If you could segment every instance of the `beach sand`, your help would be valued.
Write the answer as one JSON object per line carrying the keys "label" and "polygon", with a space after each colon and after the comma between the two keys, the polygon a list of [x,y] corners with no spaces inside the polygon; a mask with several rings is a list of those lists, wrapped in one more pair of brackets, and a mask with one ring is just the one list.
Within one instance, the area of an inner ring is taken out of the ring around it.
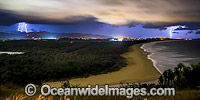
{"label": "beach sand", "polygon": [[[93,85],[97,85],[95,84],[102,85],[108,84],[111,85],[115,85],[120,83],[120,82],[124,83],[128,82],[131,83],[144,82],[155,81],[160,75],[160,74],[153,65],[152,61],[146,58],[148,53],[144,52],[140,47],[143,45],[141,44],[137,44],[135,45],[134,45],[129,48],[129,52],[122,54],[121,56],[127,59],[127,64],[129,64],[125,67],[124,67],[118,71],[105,74],[96,75],[93,75],[87,78],[76,78],[69,81],[70,83],[71,84],[81,86],[87,86],[88,84]],[[45,84],[48,84],[52,86],[50,87],[59,87],[61,86],[61,82],[49,82]]]}

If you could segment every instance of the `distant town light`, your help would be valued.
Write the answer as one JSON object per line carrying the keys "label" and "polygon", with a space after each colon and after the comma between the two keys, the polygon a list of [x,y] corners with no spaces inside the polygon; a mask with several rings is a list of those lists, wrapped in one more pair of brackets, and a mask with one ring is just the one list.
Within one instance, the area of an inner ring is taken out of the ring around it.
{"label": "distant town light", "polygon": [[123,41],[123,38],[118,38],[118,41]]}

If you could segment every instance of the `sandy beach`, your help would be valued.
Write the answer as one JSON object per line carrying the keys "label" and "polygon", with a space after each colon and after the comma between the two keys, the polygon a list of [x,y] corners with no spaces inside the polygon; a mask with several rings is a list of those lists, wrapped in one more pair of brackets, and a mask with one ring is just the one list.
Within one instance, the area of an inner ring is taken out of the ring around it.
{"label": "sandy beach", "polygon": [[[78,78],[70,80],[70,84],[81,86],[87,86],[88,84],[93,85],[97,84],[99,85],[103,85],[107,84],[112,85],[119,84],[120,82],[124,83],[128,82],[131,83],[144,82],[155,81],[160,75],[160,74],[153,65],[152,61],[147,58],[147,54],[149,53],[144,52],[143,49],[139,48],[143,45],[141,44],[136,44],[138,45],[134,45],[129,48],[129,52],[122,54],[121,56],[127,59],[127,66],[123,68],[118,71],[105,74],[97,75],[96,76],[94,75],[87,78]],[[44,84],[50,84],[53,87],[59,87],[61,86],[61,82],[49,82]]]}

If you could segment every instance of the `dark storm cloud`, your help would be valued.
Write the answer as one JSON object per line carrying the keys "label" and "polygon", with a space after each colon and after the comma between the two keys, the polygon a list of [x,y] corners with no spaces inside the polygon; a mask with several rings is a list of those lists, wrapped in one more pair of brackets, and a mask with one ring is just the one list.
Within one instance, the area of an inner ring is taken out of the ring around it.
{"label": "dark storm cloud", "polygon": [[185,25],[186,27],[187,28],[182,28],[180,27],[174,30],[196,30],[200,29],[200,23],[182,23],[179,25]]}
{"label": "dark storm cloud", "polygon": [[33,24],[43,24],[58,25],[67,25],[76,24],[84,22],[94,21],[95,22],[96,20],[97,19],[91,16],[75,16],[63,19],[64,20],[48,19],[50,20],[46,19],[40,18],[36,16],[30,16],[24,15],[20,15],[10,11],[0,11],[0,25],[4,25],[7,26],[12,25],[19,22],[27,22]]}
{"label": "dark storm cloud", "polygon": [[189,31],[188,33],[193,33],[193,31]]}
{"label": "dark storm cloud", "polygon": [[183,22],[181,23],[152,23],[144,24],[143,28],[152,28],[161,30],[165,30],[167,26],[168,27],[173,26],[179,26],[177,25],[184,26],[186,27],[182,28],[184,27],[179,27],[176,29],[174,30],[196,30],[200,29],[200,23],[194,22]]}
{"label": "dark storm cloud", "polygon": [[144,28],[148,28],[161,29],[161,30],[168,26],[174,25],[171,23],[164,23],[160,22],[158,23],[144,23],[143,29]]}
{"label": "dark storm cloud", "polygon": [[18,18],[14,18],[12,17],[16,15],[13,14],[11,14],[1,11],[0,11],[0,25],[11,25],[18,22],[20,19]]}
{"label": "dark storm cloud", "polygon": [[159,28],[159,30],[166,30],[168,28],[162,27],[164,28]]}
{"label": "dark storm cloud", "polygon": [[197,31],[196,34],[200,34],[200,31]]}
{"label": "dark storm cloud", "polygon": [[175,34],[179,34],[179,32],[171,32]]}

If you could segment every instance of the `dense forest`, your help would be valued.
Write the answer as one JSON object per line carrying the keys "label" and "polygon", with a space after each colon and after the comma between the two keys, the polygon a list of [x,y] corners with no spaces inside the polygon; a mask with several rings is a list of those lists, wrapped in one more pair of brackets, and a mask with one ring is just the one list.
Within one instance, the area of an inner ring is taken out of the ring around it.
{"label": "dense forest", "polygon": [[42,81],[56,80],[64,78],[67,79],[75,77],[86,77],[90,75],[100,74],[101,73],[105,73],[118,70],[126,65],[125,59],[119,55],[127,51],[129,46],[144,41],[126,42],[110,42],[86,41],[79,41],[57,40],[40,41],[26,40],[22,40],[18,41],[12,41],[0,42],[0,51],[15,51],[26,52],[20,55],[16,55],[0,54],[0,84],[12,83],[20,85],[25,85],[29,83],[33,83],[36,84],[41,85]]}

